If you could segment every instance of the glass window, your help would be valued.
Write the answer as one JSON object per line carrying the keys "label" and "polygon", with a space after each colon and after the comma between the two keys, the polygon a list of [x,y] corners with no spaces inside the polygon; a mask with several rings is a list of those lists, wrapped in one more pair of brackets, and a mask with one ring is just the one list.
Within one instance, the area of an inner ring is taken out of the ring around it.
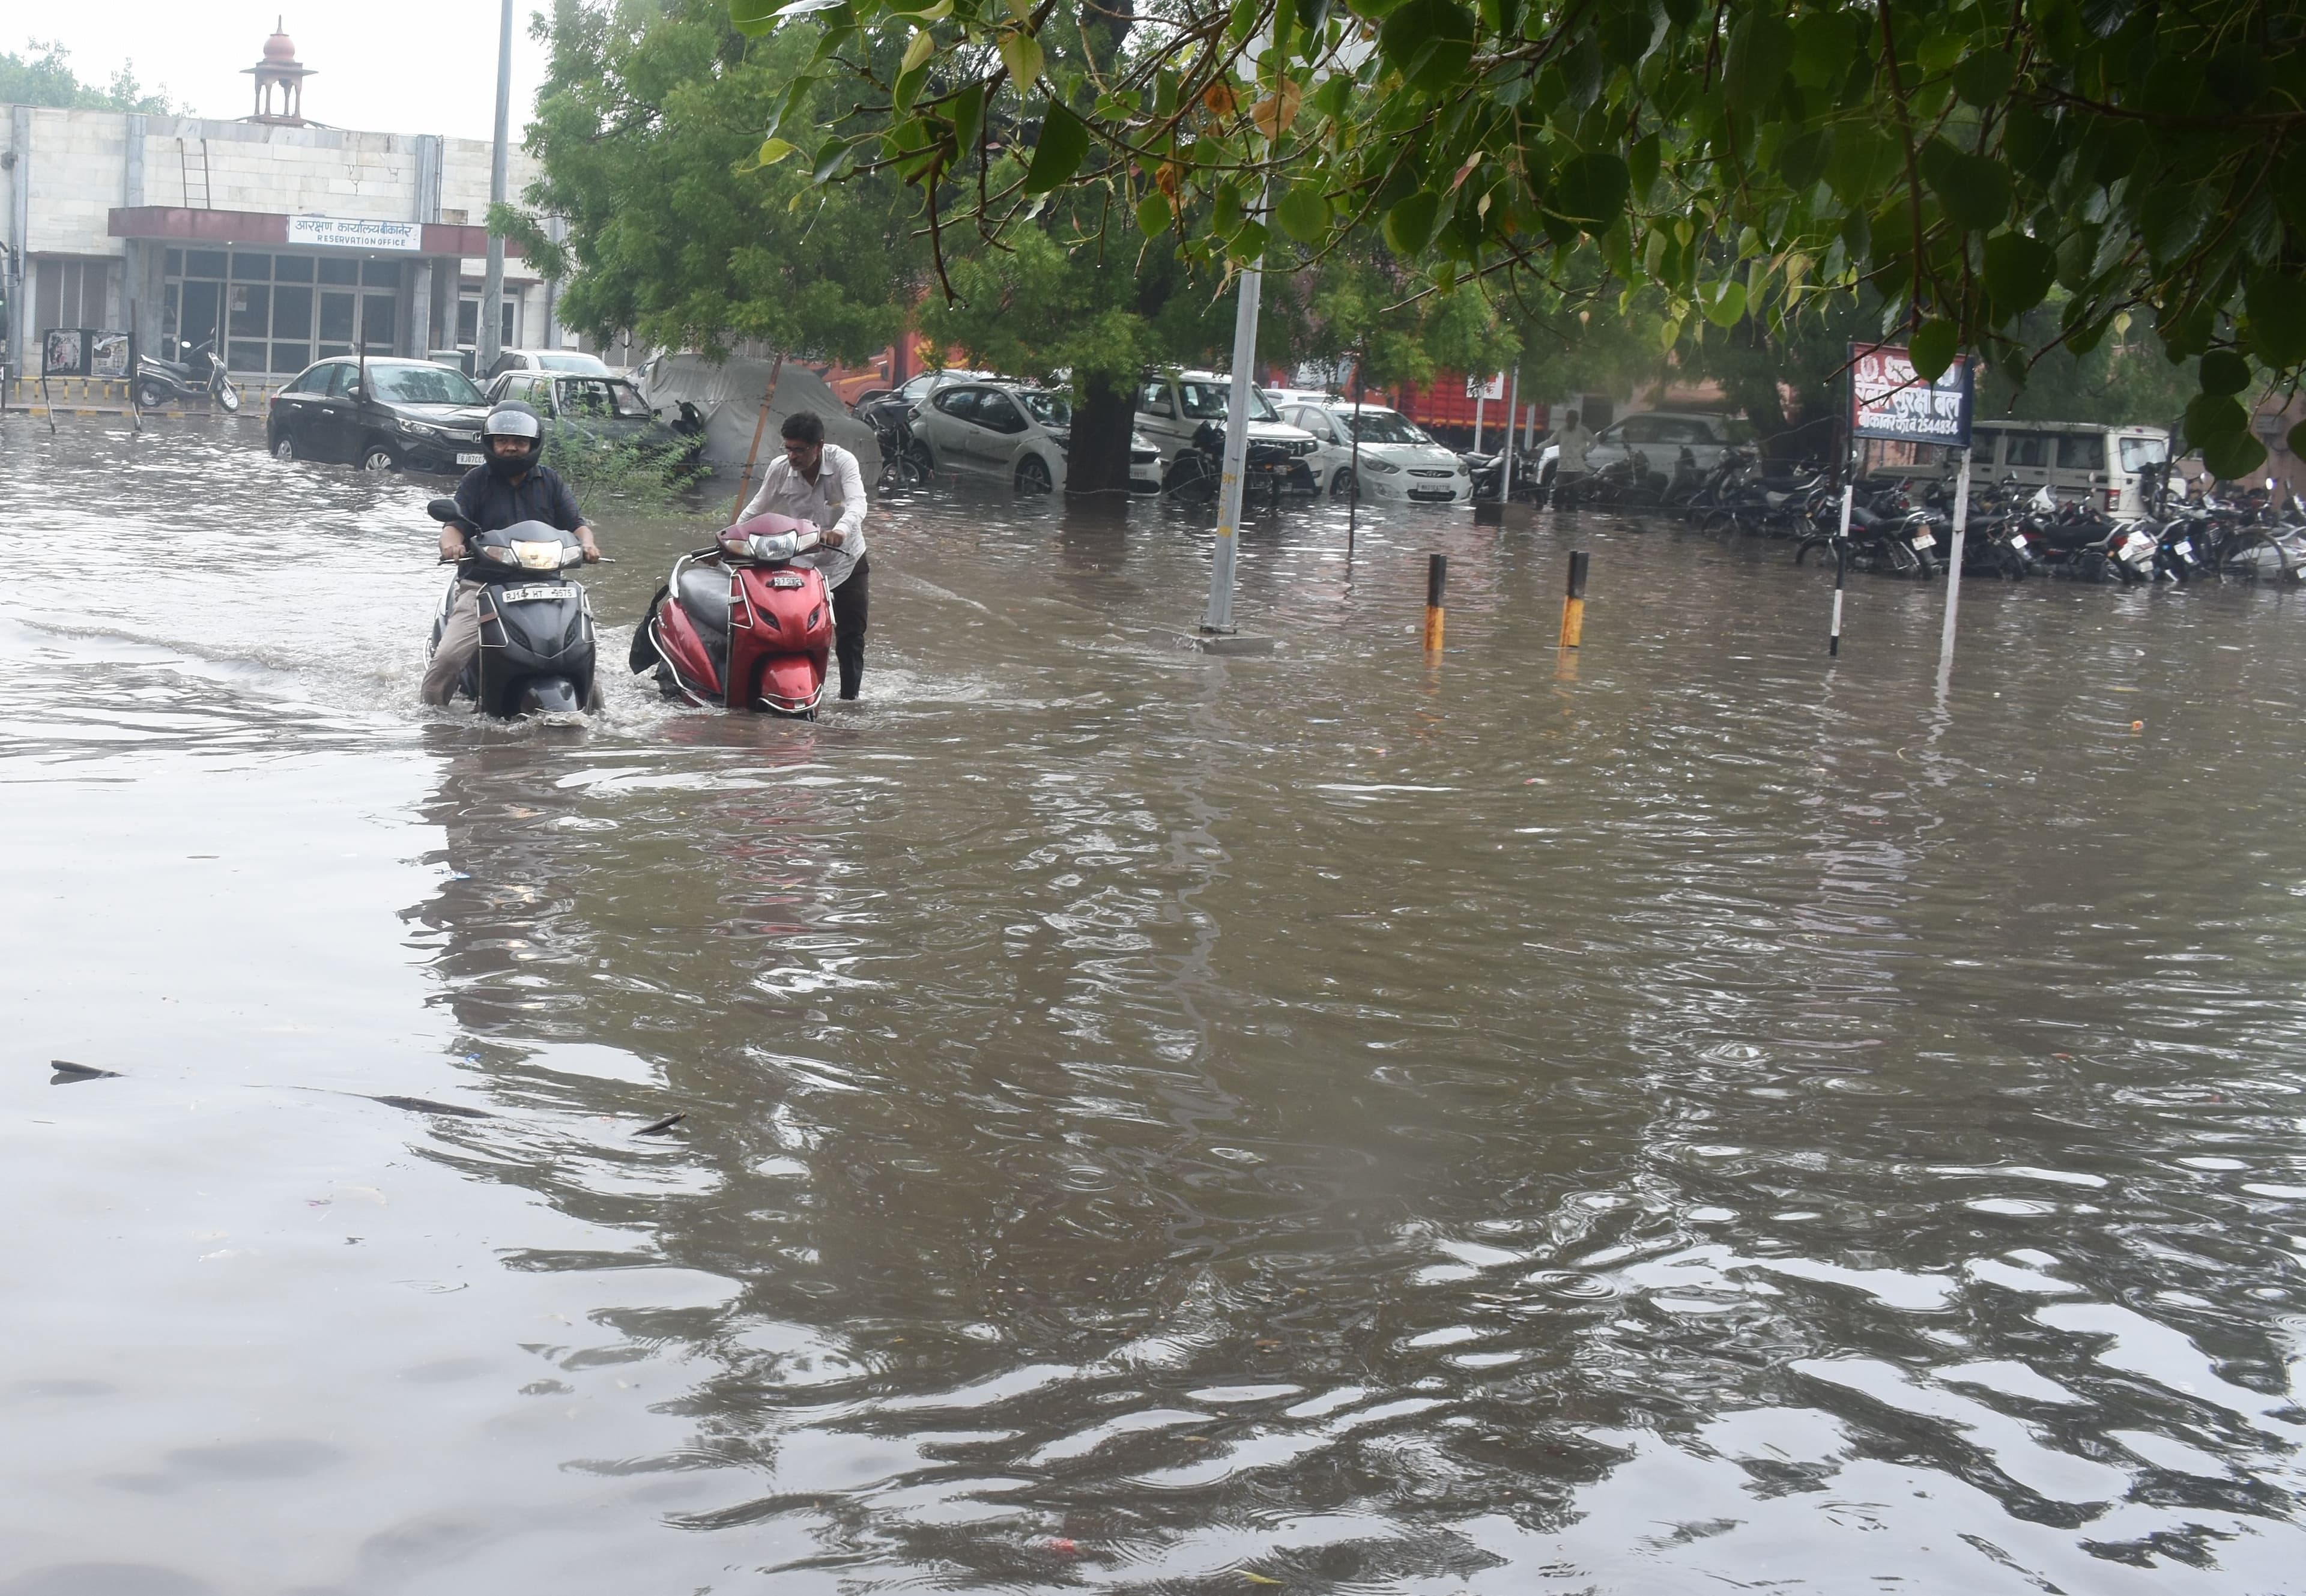
{"label": "glass window", "polygon": [[1026,422],[1017,406],[1006,394],[987,390],[979,399],[973,420],[980,426],[1001,433],[1017,433],[1025,430]]}
{"label": "glass window", "polygon": [[311,342],[294,343],[276,343],[271,346],[271,362],[269,369],[274,372],[293,372],[300,370],[312,358],[312,349]]}
{"label": "glass window", "polygon": [[547,371],[577,372],[591,374],[606,374],[608,368],[596,355],[572,352],[568,353],[548,353],[535,357],[535,365]]}
{"label": "glass window", "polygon": [[958,388],[937,394],[933,402],[936,409],[956,419],[967,421],[974,419],[982,391],[972,388]]}
{"label": "glass window", "polygon": [[1063,396],[1034,390],[1024,390],[1014,396],[1033,419],[1046,428],[1062,429],[1070,425],[1072,415],[1069,399]]}
{"label": "glass window", "polygon": [[1358,432],[1361,442],[1377,444],[1430,444],[1433,441],[1423,430],[1396,412],[1385,409],[1363,410],[1356,426],[1349,412],[1339,418]]}
{"label": "glass window", "polygon": [[[263,338],[269,331],[269,288],[266,285],[235,282],[230,286],[228,331],[235,338]],[[265,369],[260,356],[251,371]]]}
{"label": "glass window", "polygon": [[[1185,417],[1199,420],[1221,420],[1226,418],[1229,408],[1231,383],[1182,380],[1176,385]],[[1270,404],[1260,391],[1251,387],[1251,416],[1254,420],[1273,421],[1277,419]]]}
{"label": "glass window", "polygon": [[1648,444],[1661,441],[1660,425],[1651,417],[1639,416],[1627,419],[1615,430],[1618,435],[1614,440],[1605,431],[1601,441],[1619,441],[1630,445]]}
{"label": "glass window", "polygon": [[2047,468],[2054,457],[2054,435],[2037,432],[2013,432],[2006,434],[2004,464],[2021,468]]}
{"label": "glass window", "polygon": [[363,285],[372,287],[397,287],[401,280],[401,261],[390,260],[370,260],[362,263],[361,277]]}
{"label": "glass window", "polygon": [[1157,381],[1146,385],[1141,392],[1138,407],[1140,411],[1164,416],[1174,416],[1174,413],[1166,383]]}
{"label": "glass window", "polygon": [[321,258],[316,262],[318,279],[320,283],[331,285],[352,285],[358,281],[359,262],[355,260],[338,258]]}
{"label": "glass window", "polygon": [[282,391],[296,394],[320,395],[325,393],[330,367],[324,365],[314,365],[304,371]]}
{"label": "glass window", "polygon": [[319,335],[323,340],[349,346],[354,337],[355,296],[350,293],[324,291],[319,294]]}
{"label": "glass window", "polygon": [[567,415],[594,419],[606,419],[615,414],[615,405],[608,390],[610,386],[603,379],[564,379],[558,380],[556,395],[560,413]]}
{"label": "glass window", "polygon": [[2105,439],[2101,432],[2061,435],[2058,440],[2057,462],[2060,468],[2094,471],[2103,471],[2105,465]]}
{"label": "glass window", "polygon": [[357,364],[347,362],[340,362],[323,368],[328,372],[326,392],[329,397],[343,397],[353,384],[358,373]]}
{"label": "glass window", "polygon": [[178,277],[183,275],[183,252],[180,249],[171,248],[165,252],[165,275],[171,277]]}
{"label": "glass window", "polygon": [[268,254],[252,254],[235,252],[231,258],[231,276],[236,281],[260,282],[269,280],[271,276],[272,258]]}
{"label": "glass window", "polygon": [[296,286],[279,286],[272,291],[272,331],[275,337],[309,340],[312,335],[313,292],[310,287]]}
{"label": "glass window", "polygon": [[2124,472],[2138,472],[2148,465],[2165,463],[2169,459],[2169,445],[2166,439],[2145,437],[2123,437],[2119,441],[2119,457]]}
{"label": "glass window", "polygon": [[227,256],[221,251],[188,251],[184,254],[184,275],[188,277],[223,279],[227,276]]}
{"label": "glass window", "polygon": [[432,363],[397,363],[388,364],[371,363],[369,370],[370,383],[376,397],[398,403],[419,404],[481,405],[483,401],[479,389],[462,372]]}
{"label": "glass window", "polygon": [[654,414],[647,404],[630,384],[611,380],[604,384],[616,417],[626,420],[648,420]]}
{"label": "glass window", "polygon": [[361,340],[369,353],[390,353],[394,343],[397,304],[390,294],[370,293],[363,296],[363,326],[361,330]]}
{"label": "glass window", "polygon": [[274,258],[274,275],[277,281],[307,283],[313,280],[313,258],[307,256],[281,255]]}
{"label": "glass window", "polygon": [[260,373],[266,370],[269,357],[267,344],[260,342],[231,341],[226,346],[226,363],[229,371],[250,373]]}

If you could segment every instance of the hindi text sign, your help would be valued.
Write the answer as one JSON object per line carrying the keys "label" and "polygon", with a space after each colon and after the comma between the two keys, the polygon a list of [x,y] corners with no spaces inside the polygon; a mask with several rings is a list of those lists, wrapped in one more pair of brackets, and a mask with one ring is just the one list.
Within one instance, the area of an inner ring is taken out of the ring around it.
{"label": "hindi text sign", "polygon": [[1973,402],[1973,372],[1967,357],[1959,357],[1934,383],[1924,381],[1914,370],[1905,347],[1890,346],[1852,346],[1850,350],[1851,434],[1856,438],[1931,444],[1957,448],[1969,448]]}
{"label": "hindi text sign", "polygon": [[422,246],[422,226],[417,223],[304,215],[288,217],[288,244],[295,245],[408,252],[418,252]]}

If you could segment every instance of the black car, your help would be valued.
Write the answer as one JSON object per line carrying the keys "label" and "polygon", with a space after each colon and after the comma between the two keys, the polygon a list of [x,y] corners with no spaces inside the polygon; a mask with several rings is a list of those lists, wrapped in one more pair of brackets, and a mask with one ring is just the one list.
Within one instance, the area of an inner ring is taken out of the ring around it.
{"label": "black car", "polygon": [[480,390],[462,373],[433,363],[405,359],[368,359],[337,357],[314,363],[270,399],[267,427],[268,447],[278,458],[342,461],[372,471],[396,469],[443,474],[459,473],[483,461],[479,430],[488,410]]}

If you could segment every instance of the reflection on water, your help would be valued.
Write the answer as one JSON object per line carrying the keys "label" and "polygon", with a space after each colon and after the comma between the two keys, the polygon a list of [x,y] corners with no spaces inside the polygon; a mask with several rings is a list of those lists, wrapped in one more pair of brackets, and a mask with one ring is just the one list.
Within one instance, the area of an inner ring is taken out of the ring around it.
{"label": "reflection on water", "polygon": [[[1200,611],[1209,529],[1190,516],[934,497],[884,508],[868,701],[807,725],[670,712],[627,682],[590,731],[487,729],[414,701],[431,584],[422,487],[278,463],[185,432],[67,449],[8,422],[0,500],[26,583],[0,598],[0,789],[26,1062],[72,1056],[124,1075],[56,1089],[20,1063],[2,1094],[26,1235],[0,1404],[21,1446],[0,1591],[264,1591],[1005,1588],[1695,1591],[1720,1584],[2139,1592],[2285,1589],[2295,1559],[2298,1157],[2302,865],[2286,832],[2299,676],[2284,594],[1971,587],[1952,695],[1934,699],[1935,594],[1861,583],[1839,663],[1823,659],[1823,589],[1782,555],[1598,517],[1511,528],[1364,516],[1348,570],[1343,512],[1319,506],[1244,530],[1241,613],[1283,642],[1271,661],[1209,661],[1145,642]],[[626,626],[694,525],[608,516],[595,608]],[[172,568],[91,594],[69,546],[122,525],[174,540]],[[1450,651],[1429,671],[1416,640],[1424,553],[1452,556]],[[1594,551],[1585,650],[1554,649],[1561,567],[1572,543]],[[345,1093],[411,1093],[488,1110],[487,1119],[395,1112]]]}

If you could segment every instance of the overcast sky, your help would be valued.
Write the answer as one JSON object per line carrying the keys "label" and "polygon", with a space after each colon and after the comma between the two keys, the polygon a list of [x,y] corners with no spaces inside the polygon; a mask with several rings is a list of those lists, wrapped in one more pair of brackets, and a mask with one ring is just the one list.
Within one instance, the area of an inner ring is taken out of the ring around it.
{"label": "overcast sky", "polygon": [[[162,90],[193,114],[230,120],[252,110],[252,80],[241,71],[259,61],[277,20],[283,20],[303,64],[318,72],[304,83],[303,111],[308,119],[350,129],[488,138],[492,133],[500,5],[491,0],[397,0],[384,6],[354,5],[341,0],[283,5],[282,0],[98,0],[70,5],[0,5],[0,51],[21,52],[30,39],[61,43],[81,81],[104,84],[126,59],[148,91]],[[512,138],[518,141],[543,68],[543,49],[527,32],[538,0],[514,0]]]}

